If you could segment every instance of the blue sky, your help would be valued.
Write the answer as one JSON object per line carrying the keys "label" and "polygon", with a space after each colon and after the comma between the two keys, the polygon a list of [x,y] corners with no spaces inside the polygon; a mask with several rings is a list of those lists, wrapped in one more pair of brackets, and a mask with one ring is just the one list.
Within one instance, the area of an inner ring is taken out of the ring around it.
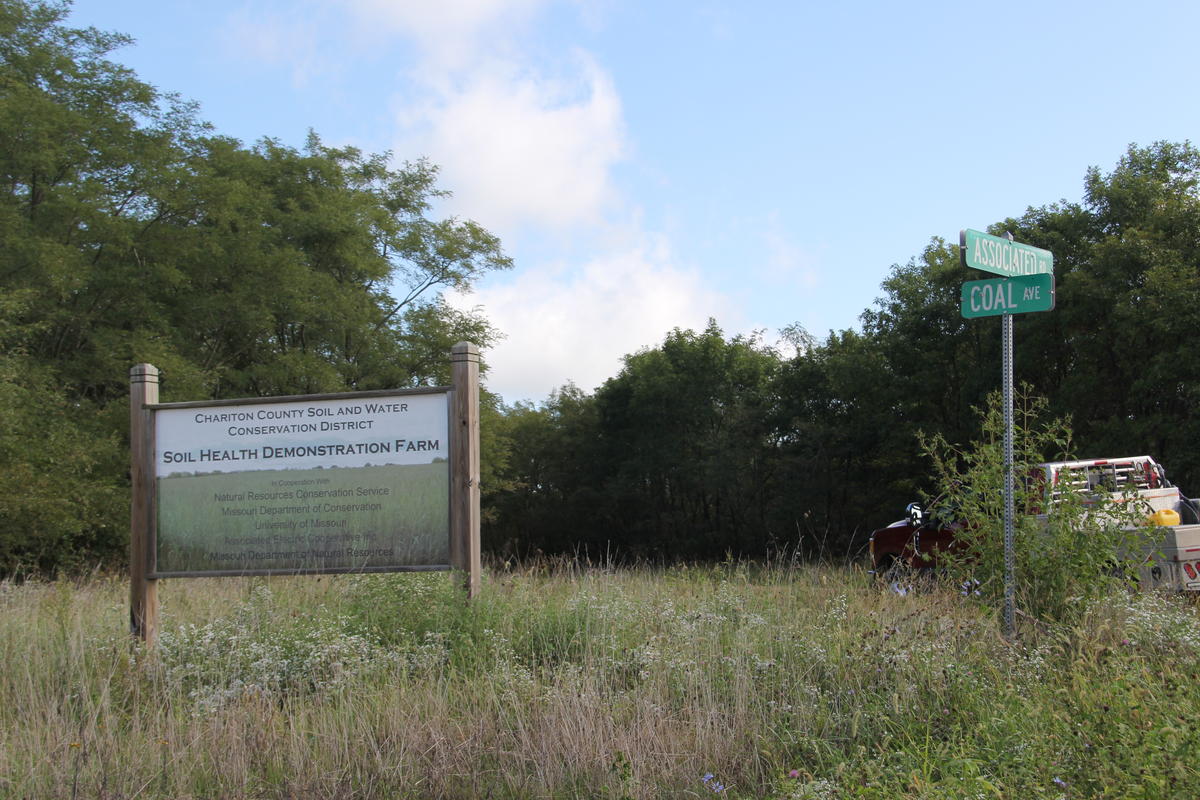
{"label": "blue sky", "polygon": [[1194,140],[1200,124],[1195,32],[1200,29],[1200,4],[1193,2],[848,3],[557,0],[76,0],[70,22],[131,34],[138,42],[114,56],[155,86],[196,101],[218,132],[251,142],[265,136],[299,146],[311,127],[328,143],[391,152],[400,160],[425,156],[441,166],[442,185],[455,194],[438,212],[472,218],[499,235],[517,265],[454,303],[481,310],[507,337],[489,355],[489,386],[509,400],[540,400],[569,380],[589,391],[620,370],[620,356],[658,343],[673,326],[699,328],[712,316],[728,334],[762,330],[768,343],[793,322],[819,337],[856,325],[892,266],[918,255],[934,235],[953,240],[961,227],[981,228],[1033,206],[1080,200],[1087,167],[1110,171],[1130,143]]}

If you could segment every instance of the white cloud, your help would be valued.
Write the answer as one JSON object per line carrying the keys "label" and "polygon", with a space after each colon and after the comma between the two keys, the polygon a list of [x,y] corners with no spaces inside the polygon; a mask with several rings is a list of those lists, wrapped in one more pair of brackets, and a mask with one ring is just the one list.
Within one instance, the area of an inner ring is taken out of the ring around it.
{"label": "white cloud", "polygon": [[493,62],[472,72],[459,89],[448,90],[418,108],[410,108],[402,115],[413,134],[404,151],[424,153],[442,167],[442,183],[454,192],[453,210],[505,233],[525,224],[554,229],[601,224],[615,197],[610,173],[624,152],[621,104],[611,80],[591,59],[581,55],[576,60],[578,73],[570,79],[548,78],[504,62]]}
{"label": "white cloud", "polygon": [[503,49],[515,32],[532,18],[538,7],[546,4],[547,0],[439,0],[435,2],[414,2],[410,0],[351,0],[350,6],[362,24],[376,33],[398,33],[409,38],[419,49],[426,69],[449,71],[469,66],[484,50]]}
{"label": "white cloud", "polygon": [[[525,230],[544,241],[556,234],[596,244],[587,260],[522,263],[518,254],[518,273],[493,280],[473,294],[449,299],[461,307],[478,307],[506,338],[488,353],[488,386],[508,400],[541,400],[570,380],[589,392],[620,370],[622,356],[659,343],[674,326],[702,328],[710,316],[729,316],[726,299],[706,288],[698,273],[677,266],[665,238],[642,232],[636,209],[621,207],[612,174],[627,150],[620,98],[609,74],[588,54],[568,47],[556,54],[553,68],[522,48],[519,27],[541,0],[502,2],[463,0],[445,17],[406,10],[387,17],[420,43],[424,59],[408,77],[424,92],[419,103],[405,96],[396,112],[403,138],[396,151],[424,153],[442,168],[440,183],[454,193],[451,211],[477,220],[506,238]],[[380,0],[359,0],[360,5],[379,5]]]}
{"label": "white cloud", "polygon": [[553,0],[441,0],[435,4],[382,0],[352,0],[349,6],[359,29],[381,41],[399,35],[414,44],[412,66],[400,76],[393,102],[398,129],[394,152],[427,156],[442,169],[440,184],[454,193],[449,211],[478,221],[509,239],[522,226],[554,230],[602,224],[615,196],[610,172],[626,151],[621,102],[610,77],[590,55],[567,44],[540,51],[528,31],[540,9]]}
{"label": "white cloud", "polygon": [[489,365],[488,386],[510,402],[522,399],[542,400],[569,380],[588,392],[619,372],[622,356],[661,343],[666,333],[676,327],[702,329],[710,316],[722,321],[734,315],[727,298],[707,288],[698,273],[675,265],[665,241],[658,239],[601,255],[576,269],[558,264],[523,270],[513,281],[450,300],[460,307],[481,306],[485,315],[507,338],[486,354]]}

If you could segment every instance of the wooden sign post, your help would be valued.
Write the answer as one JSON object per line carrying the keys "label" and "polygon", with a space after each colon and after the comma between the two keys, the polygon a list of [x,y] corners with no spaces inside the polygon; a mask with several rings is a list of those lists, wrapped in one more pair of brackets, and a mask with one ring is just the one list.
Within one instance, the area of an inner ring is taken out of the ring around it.
{"label": "wooden sign post", "polygon": [[131,498],[130,570],[131,582],[130,633],[152,646],[156,640],[158,619],[157,581],[149,577],[153,573],[155,514],[153,498],[155,482],[155,458],[153,413],[149,406],[157,403],[159,394],[159,371],[155,366],[143,363],[132,367],[130,375]]}
{"label": "wooden sign post", "polygon": [[479,351],[477,346],[462,341],[451,349],[453,397],[452,401],[451,468],[452,496],[450,553],[452,566],[465,574],[465,585],[469,599],[478,595],[481,577],[480,517],[479,370]]}

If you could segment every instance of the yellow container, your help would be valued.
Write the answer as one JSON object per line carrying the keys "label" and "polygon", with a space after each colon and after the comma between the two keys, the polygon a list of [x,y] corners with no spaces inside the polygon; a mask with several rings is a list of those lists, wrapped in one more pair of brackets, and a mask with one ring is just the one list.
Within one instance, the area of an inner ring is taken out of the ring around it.
{"label": "yellow container", "polygon": [[1169,509],[1161,509],[1149,515],[1147,519],[1150,524],[1160,526],[1175,526],[1180,524],[1180,517],[1177,511]]}

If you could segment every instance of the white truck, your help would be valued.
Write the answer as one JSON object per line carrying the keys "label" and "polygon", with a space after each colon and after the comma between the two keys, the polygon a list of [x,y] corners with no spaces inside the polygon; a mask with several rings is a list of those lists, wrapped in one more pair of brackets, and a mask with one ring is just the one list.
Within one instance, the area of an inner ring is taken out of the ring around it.
{"label": "white truck", "polygon": [[1160,527],[1161,539],[1156,545],[1147,547],[1138,578],[1144,587],[1184,591],[1200,591],[1200,498],[1189,498],[1167,480],[1164,469],[1150,455],[1124,458],[1053,462],[1042,465],[1050,503],[1067,487],[1082,492],[1083,496],[1095,496],[1099,491],[1118,492],[1145,504],[1149,511],[1149,522]]}

